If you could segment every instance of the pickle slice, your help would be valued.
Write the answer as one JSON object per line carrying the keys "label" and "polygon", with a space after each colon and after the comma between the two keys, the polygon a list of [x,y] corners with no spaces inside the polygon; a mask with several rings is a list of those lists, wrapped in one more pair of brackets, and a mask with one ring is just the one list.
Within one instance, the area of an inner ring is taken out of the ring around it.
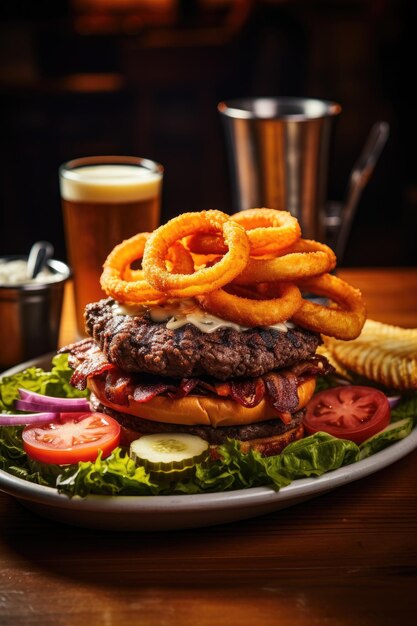
{"label": "pickle slice", "polygon": [[132,442],[130,446],[130,455],[138,465],[142,465],[151,475],[163,474],[165,478],[176,478],[184,475],[194,468],[196,464],[204,462],[209,457],[209,446],[208,442],[198,436],[179,433],[158,433],[160,434],[145,435]]}

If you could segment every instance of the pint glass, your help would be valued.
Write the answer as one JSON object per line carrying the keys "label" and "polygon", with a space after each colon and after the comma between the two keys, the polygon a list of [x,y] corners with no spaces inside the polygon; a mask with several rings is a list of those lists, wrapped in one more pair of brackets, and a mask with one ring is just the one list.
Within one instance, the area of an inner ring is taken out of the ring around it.
{"label": "pint glass", "polygon": [[159,225],[163,171],[162,166],[150,160],[133,157],[111,156],[100,156],[75,159],[62,165],[59,172],[67,251],[74,278],[74,287],[77,327],[80,336],[85,334],[83,313],[86,304],[104,297],[99,281],[105,259],[115,245],[139,232],[152,231]]}

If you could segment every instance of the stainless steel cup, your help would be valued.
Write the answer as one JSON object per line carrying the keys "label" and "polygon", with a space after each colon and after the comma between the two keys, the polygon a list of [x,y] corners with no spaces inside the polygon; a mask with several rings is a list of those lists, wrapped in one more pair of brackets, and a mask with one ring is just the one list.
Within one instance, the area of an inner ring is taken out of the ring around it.
{"label": "stainless steel cup", "polygon": [[231,169],[234,210],[244,210],[249,208],[266,207],[289,211],[299,220],[304,238],[323,240],[325,232],[325,212],[329,143],[333,118],[341,112],[341,106],[334,102],[315,99],[282,97],[232,100],[220,103],[218,107],[224,125]]}
{"label": "stainless steel cup", "polygon": [[[35,283],[31,282],[17,285],[0,285],[0,370],[7,368],[36,356],[56,350],[58,344],[61,314],[64,290],[64,285],[70,276],[70,268],[64,263],[57,260],[49,260],[47,264],[50,271],[58,276],[53,282]],[[18,256],[1,257],[6,260],[22,259],[27,260],[28,257]]]}

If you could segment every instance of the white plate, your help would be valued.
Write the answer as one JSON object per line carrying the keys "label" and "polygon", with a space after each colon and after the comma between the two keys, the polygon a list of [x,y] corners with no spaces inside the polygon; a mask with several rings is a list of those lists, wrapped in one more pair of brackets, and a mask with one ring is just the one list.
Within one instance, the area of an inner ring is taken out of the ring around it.
{"label": "white plate", "polygon": [[[278,492],[268,487],[264,487],[209,494],[166,496],[94,496],[70,498],[54,489],[25,481],[0,470],[0,489],[15,497],[33,511],[55,520],[79,526],[112,530],[162,530],[200,527],[236,521],[265,514],[288,507],[369,475],[399,460],[417,447],[417,427],[409,436],[369,458],[326,474],[320,477],[297,480]],[[46,356],[8,370],[2,375],[11,374],[33,365],[49,368],[50,356]]]}

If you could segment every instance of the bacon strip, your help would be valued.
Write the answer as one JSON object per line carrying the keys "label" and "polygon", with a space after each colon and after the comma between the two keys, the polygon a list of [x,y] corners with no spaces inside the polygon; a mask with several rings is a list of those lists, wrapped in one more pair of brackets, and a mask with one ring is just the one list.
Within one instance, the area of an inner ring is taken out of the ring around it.
{"label": "bacon strip", "polygon": [[170,388],[170,385],[163,383],[140,383],[135,385],[132,396],[135,401],[139,403],[144,403],[148,402],[155,397],[162,394]]}
{"label": "bacon strip", "polygon": [[129,396],[132,396],[134,389],[134,385],[131,376],[125,374],[118,368],[108,370],[106,377],[104,389],[104,394],[109,402],[120,405],[128,406],[129,402]]}
{"label": "bacon strip", "polygon": [[92,356],[95,352],[99,351],[99,347],[93,339],[89,338],[70,344],[60,349],[58,353],[68,353],[68,362],[70,367],[75,370],[82,362]]}
{"label": "bacon strip", "polygon": [[263,398],[266,390],[264,381],[261,377],[256,379],[250,379],[243,381],[232,380],[230,384],[230,394],[231,398],[243,406],[248,408],[252,408],[258,405]]}
{"label": "bacon strip", "polygon": [[71,368],[76,368],[69,382],[75,387],[80,390],[85,390],[87,383],[87,379],[91,376],[96,376],[106,371],[116,368],[113,364],[109,363],[107,359],[93,339],[86,339],[62,348],[59,352],[64,353],[69,352],[69,357],[68,361]]}
{"label": "bacon strip", "polygon": [[268,398],[275,409],[280,412],[294,412],[298,404],[298,395],[297,391],[298,383],[298,379],[296,375],[291,372],[282,373],[272,372],[263,377],[264,379]]}
{"label": "bacon strip", "polygon": [[326,375],[334,372],[334,369],[325,356],[316,354],[307,361],[302,361],[291,367],[291,371],[298,377],[317,375]]}
{"label": "bacon strip", "polygon": [[170,389],[168,392],[169,397],[173,399],[179,399],[185,397],[191,393],[199,383],[199,380],[196,378],[183,378],[180,382],[178,388]]}

